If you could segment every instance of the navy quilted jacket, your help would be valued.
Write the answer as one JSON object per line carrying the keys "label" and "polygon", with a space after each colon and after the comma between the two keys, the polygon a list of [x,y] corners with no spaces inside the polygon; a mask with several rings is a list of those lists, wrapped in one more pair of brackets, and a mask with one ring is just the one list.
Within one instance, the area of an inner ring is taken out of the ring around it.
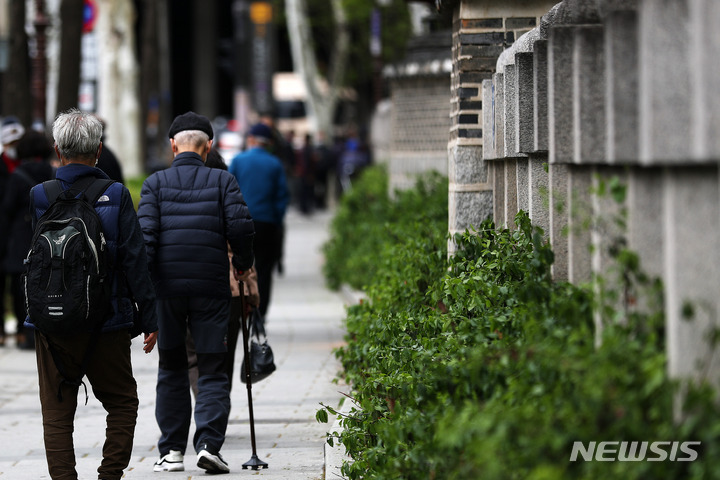
{"label": "navy quilted jacket", "polygon": [[[143,333],[151,333],[157,331],[157,316],[155,306],[155,293],[147,269],[147,259],[140,228],[129,191],[120,183],[113,183],[96,202],[95,209],[100,218],[114,270],[112,303],[115,314],[104,324],[103,331],[109,331],[132,328],[134,312],[131,297],[138,304]],[[56,175],[65,189],[80,178],[87,176],[108,179],[107,175],[100,169],[77,163],[71,163],[58,169]],[[31,190],[31,213],[33,229],[39,219],[49,206],[42,183]],[[32,326],[30,321],[26,319],[26,325]]]}
{"label": "navy quilted jacket", "polygon": [[199,155],[191,152],[183,152],[176,156],[170,168],[153,174],[145,180],[142,188],[138,214],[144,237],[151,274],[159,297],[198,296],[221,298],[230,297],[230,289],[228,279],[228,241],[238,262],[236,266],[242,270],[250,268],[253,263],[252,243],[254,235],[254,228],[249,212],[234,176],[227,171],[206,167]]}

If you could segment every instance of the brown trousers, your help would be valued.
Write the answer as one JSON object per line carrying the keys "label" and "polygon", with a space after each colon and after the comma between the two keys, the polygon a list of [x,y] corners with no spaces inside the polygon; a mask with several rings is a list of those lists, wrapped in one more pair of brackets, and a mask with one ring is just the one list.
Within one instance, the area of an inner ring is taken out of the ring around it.
{"label": "brown trousers", "polygon": [[[103,458],[98,471],[98,478],[109,480],[119,480],[130,461],[138,408],[137,385],[132,372],[130,344],[131,340],[127,330],[101,333],[88,363],[85,382],[107,412],[106,423],[106,438],[102,449]],[[78,480],[73,440],[74,420],[78,396],[78,387],[62,385],[62,402],[58,398],[58,389],[62,379],[49,350],[48,341],[52,342],[54,349],[60,356],[68,375],[78,375],[90,334],[85,334],[69,337],[47,337],[37,332],[35,334],[41,408],[43,420],[44,440],[49,473],[53,480]],[[84,388],[81,392],[84,404]]]}

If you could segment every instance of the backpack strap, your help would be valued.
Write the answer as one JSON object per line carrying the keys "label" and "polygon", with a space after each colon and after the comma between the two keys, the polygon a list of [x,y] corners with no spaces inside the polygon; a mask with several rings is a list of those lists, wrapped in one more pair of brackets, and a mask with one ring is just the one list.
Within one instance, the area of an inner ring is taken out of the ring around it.
{"label": "backpack strap", "polygon": [[88,186],[83,188],[82,189],[83,194],[92,207],[103,194],[115,181],[110,179],[104,179],[92,177],[84,177],[71,186],[70,190],[77,185],[80,187],[79,183],[87,178],[91,179]]}
{"label": "backpack strap", "polygon": [[52,205],[63,191],[60,181],[56,179],[43,181],[42,185],[46,195],[48,202],[48,206]]}
{"label": "backpack strap", "polygon": [[86,176],[79,179],[75,182],[66,190],[63,189],[60,180],[56,179],[43,182],[43,186],[48,201],[48,205],[52,205],[59,197],[68,198],[75,198],[78,194],[82,194],[86,200],[93,206],[114,181],[110,179],[104,179],[91,176]]}

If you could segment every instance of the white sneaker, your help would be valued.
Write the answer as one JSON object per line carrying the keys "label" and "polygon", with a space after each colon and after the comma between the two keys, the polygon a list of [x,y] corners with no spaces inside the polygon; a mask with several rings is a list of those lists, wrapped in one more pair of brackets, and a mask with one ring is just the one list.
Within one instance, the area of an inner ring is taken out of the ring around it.
{"label": "white sneaker", "polygon": [[216,474],[229,473],[230,471],[228,464],[224,460],[219,453],[217,454],[213,454],[203,448],[198,454],[197,466],[205,470],[209,474]]}
{"label": "white sneaker", "polygon": [[161,472],[184,471],[183,454],[179,451],[174,450],[170,450],[169,453],[163,456],[155,463],[153,468],[154,472]]}

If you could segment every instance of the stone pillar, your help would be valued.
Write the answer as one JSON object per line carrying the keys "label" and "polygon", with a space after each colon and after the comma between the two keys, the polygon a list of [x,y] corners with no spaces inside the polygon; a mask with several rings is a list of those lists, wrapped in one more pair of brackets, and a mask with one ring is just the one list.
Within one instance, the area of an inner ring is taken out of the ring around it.
{"label": "stone pillar", "polygon": [[[451,234],[461,232],[472,226],[478,227],[485,219],[493,216],[493,178],[489,176],[490,168],[485,159],[489,158],[483,148],[488,135],[483,130],[483,124],[493,112],[493,103],[483,105],[483,99],[492,98],[487,90],[493,88],[490,82],[497,58],[505,47],[505,36],[502,17],[490,18],[458,18],[460,12],[456,11],[453,32],[453,65],[451,79],[452,126],[448,148],[449,156],[449,230]],[[489,142],[491,153],[497,149],[492,128],[489,133],[492,137]],[[454,252],[454,245],[449,242],[449,253]],[[501,112],[502,108],[494,109]]]}
{"label": "stone pillar", "polygon": [[606,99],[607,119],[607,160],[611,163],[621,162],[634,163],[638,162],[639,144],[639,131],[638,76],[639,72],[638,61],[638,17],[636,11],[616,11],[609,14],[605,22],[605,44],[607,77],[607,95]]}
{"label": "stone pillar", "polygon": [[503,158],[505,150],[505,136],[504,129],[505,125],[504,92],[504,75],[501,73],[497,73],[493,75],[493,84],[495,89],[494,102],[495,115],[494,120],[494,141],[496,156],[495,158]]}
{"label": "stone pillar", "polygon": [[517,106],[516,101],[516,76],[515,65],[506,65],[503,77],[504,85],[503,89],[504,129],[504,148],[503,157],[516,157],[516,132],[517,114],[516,110]]}
{"label": "stone pillar", "polygon": [[506,179],[505,171],[506,165],[504,161],[492,161],[493,183],[493,217],[497,227],[503,227],[507,226],[505,220],[506,216],[505,203],[505,177]]}
{"label": "stone pillar", "polygon": [[491,216],[493,211],[493,200],[492,179],[489,175],[489,162],[482,161],[482,146],[455,146],[450,149],[449,156],[450,160],[449,167],[449,232],[453,234],[463,232],[471,226],[478,227],[482,221]]}
{"label": "stone pillar", "polygon": [[549,129],[548,110],[548,42],[545,40],[539,40],[534,44],[533,63],[533,145],[535,151],[548,151],[548,133]]}
{"label": "stone pillar", "polygon": [[517,188],[518,184],[517,166],[517,162],[515,158],[509,158],[504,161],[504,182],[505,186],[504,193],[504,202],[505,206],[504,211],[504,224],[509,228],[514,229],[514,219],[518,212],[518,192]]}
{"label": "stone pillar", "polygon": [[573,117],[574,134],[573,159],[575,163],[592,163],[603,162],[605,158],[606,137],[605,132],[606,123],[605,118],[605,64],[603,27],[599,25],[585,25],[574,28],[573,72]]}
{"label": "stone pillar", "polygon": [[589,282],[592,278],[592,255],[591,248],[592,244],[590,227],[592,220],[592,196],[591,192],[592,182],[592,170],[586,167],[570,166],[569,172],[568,225],[568,281],[578,284]]}
{"label": "stone pillar", "polygon": [[574,27],[566,26],[555,26],[550,29],[548,48],[548,73],[549,159],[550,163],[571,163],[573,159],[573,136],[574,128],[573,101],[573,85],[572,81],[573,61]]}
{"label": "stone pillar", "polygon": [[517,202],[518,210],[522,210],[530,214],[530,195],[529,162],[528,158],[518,158],[516,162],[517,174]]}
{"label": "stone pillar", "polygon": [[643,0],[640,5],[640,82],[639,86],[640,112],[640,160],[646,164],[667,164],[687,157],[687,145],[693,138],[691,118],[690,45],[690,27],[688,23],[688,0]]}
{"label": "stone pillar", "polygon": [[628,244],[630,249],[638,253],[641,263],[641,269],[652,277],[661,277],[663,273],[664,243],[663,228],[663,198],[664,194],[663,183],[663,171],[658,168],[633,168],[629,174],[627,195],[628,203]]}
{"label": "stone pillar", "polygon": [[515,93],[516,105],[515,109],[516,113],[515,130],[515,154],[526,154],[534,151],[534,117],[533,54],[525,52],[516,54],[515,58],[516,72]]}
{"label": "stone pillar", "polygon": [[[710,336],[719,325],[720,299],[718,288],[720,281],[720,225],[717,221],[720,216],[720,210],[717,166],[692,168],[667,168],[663,180],[666,192],[663,208],[665,220],[665,268],[666,312],[669,372],[671,376],[709,381],[719,388],[720,356],[712,354],[713,349],[708,342]],[[692,314],[689,322],[685,312]]]}
{"label": "stone pillar", "polygon": [[554,279],[561,281],[568,280],[569,273],[568,266],[568,238],[566,230],[568,223],[568,165],[563,163],[551,163],[549,166],[549,206],[550,240],[555,256],[555,262],[552,267],[552,274]]}
{"label": "stone pillar", "polygon": [[483,140],[483,159],[487,160],[497,158],[495,143],[494,123],[495,109],[495,101],[493,80],[483,80],[482,87],[483,103],[484,107],[482,111],[483,121],[483,129],[485,133]]}
{"label": "stone pillar", "polygon": [[720,92],[720,62],[716,61],[720,58],[720,32],[717,27],[717,22],[720,17],[720,3],[716,0],[692,0],[689,5],[690,11],[691,39],[690,59],[691,63],[690,70],[691,80],[694,87],[692,103],[693,107],[693,131],[696,138],[692,143],[694,158],[720,158]]}
{"label": "stone pillar", "polygon": [[549,180],[547,159],[547,155],[531,155],[528,162],[528,173],[530,193],[529,196],[529,213],[533,224],[543,229],[545,233],[546,238],[550,239],[550,222],[549,201]]}

